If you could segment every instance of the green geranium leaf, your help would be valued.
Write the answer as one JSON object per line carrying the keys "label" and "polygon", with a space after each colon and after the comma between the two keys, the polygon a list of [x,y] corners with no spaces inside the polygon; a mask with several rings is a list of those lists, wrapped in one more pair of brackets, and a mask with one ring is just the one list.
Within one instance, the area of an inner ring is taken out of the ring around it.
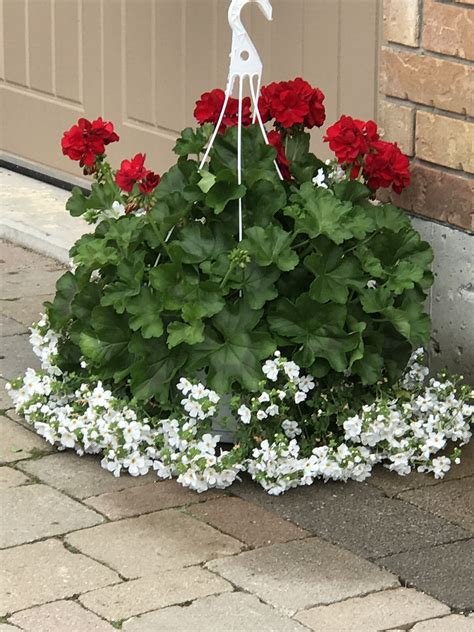
{"label": "green geranium leaf", "polygon": [[276,298],[278,294],[275,284],[280,276],[279,272],[275,267],[264,270],[254,263],[250,263],[243,271],[236,271],[236,276],[239,280],[233,287],[243,288],[243,294],[251,309],[258,310],[262,308],[266,303]]}
{"label": "green geranium leaf", "polygon": [[145,251],[134,253],[133,257],[121,262],[117,268],[117,280],[104,288],[101,304],[105,307],[112,306],[118,314],[122,314],[125,312],[129,299],[139,294],[141,288],[144,271],[144,261]]}
{"label": "green geranium leaf", "polygon": [[281,271],[289,271],[294,269],[299,261],[299,256],[290,248],[294,237],[277,225],[270,225],[265,228],[256,226],[249,228],[245,231],[246,238],[243,243],[243,247],[248,250],[250,254],[254,256],[258,264],[263,267],[275,264]]}
{"label": "green geranium leaf", "polygon": [[171,254],[173,260],[188,264],[197,264],[202,262],[215,260],[221,254],[230,251],[234,246],[234,240],[223,233],[217,223],[206,224],[204,225],[200,222],[192,222],[179,231],[178,239],[169,244],[168,249]]}
{"label": "green geranium leaf", "polygon": [[131,369],[131,389],[134,396],[137,400],[146,401],[153,398],[165,406],[168,402],[170,385],[177,375],[186,360],[186,353],[184,349],[178,348],[170,350],[162,340],[152,340],[147,343],[146,350],[146,356],[134,364]]}
{"label": "green geranium leaf", "polygon": [[71,195],[66,204],[66,208],[70,213],[74,217],[78,217],[84,214],[88,210],[87,199],[82,190],[78,187],[74,187],[72,190]]}
{"label": "green geranium leaf", "polygon": [[293,303],[286,299],[280,299],[268,317],[271,329],[278,334],[288,337],[294,342],[302,346],[296,357],[304,362],[304,366],[309,368],[317,358],[326,359],[335,371],[341,372],[347,369],[349,365],[348,352],[354,351],[360,343],[360,332],[356,331],[348,333],[344,330],[347,311],[345,306],[332,304],[322,305],[314,301],[307,295],[303,295]]}
{"label": "green geranium leaf", "polygon": [[370,248],[363,244],[358,244],[354,251],[354,254],[358,259],[361,264],[363,270],[367,272],[373,278],[384,278],[386,275],[380,260],[374,256]]}
{"label": "green geranium leaf", "polygon": [[113,377],[118,381],[128,374],[132,359],[128,350],[131,334],[127,317],[117,315],[112,309],[98,306],[91,313],[91,328],[83,332],[80,336],[80,348],[87,361],[99,369],[101,375],[104,379]]}
{"label": "green geranium leaf", "polygon": [[320,187],[314,187],[311,182],[306,182],[301,187],[299,192],[292,195],[290,199],[293,205],[284,209],[285,214],[294,218],[296,232],[307,234],[311,239],[323,234],[337,244],[341,244],[346,239],[350,239],[354,234],[346,225],[346,221],[352,209],[352,203],[339,201],[331,192]]}
{"label": "green geranium leaf", "polygon": [[158,338],[163,334],[164,330],[163,324],[160,316],[162,309],[161,301],[158,295],[150,288],[146,286],[142,286],[139,294],[130,299],[126,305],[126,310],[130,315],[129,323],[132,330],[136,331],[140,330],[144,339]]}
{"label": "green geranium leaf", "polygon": [[214,128],[212,124],[208,123],[199,127],[195,130],[191,128],[187,128],[182,131],[181,137],[177,139],[176,144],[173,150],[178,156],[186,156],[190,154],[198,154],[202,152],[211,136]]}
{"label": "green geranium leaf", "polygon": [[343,201],[349,201],[355,203],[368,198],[371,192],[369,188],[362,183],[356,180],[345,180],[335,184],[333,188],[336,196]]}
{"label": "green geranium leaf", "polygon": [[[274,169],[274,161],[276,157],[276,151],[272,146],[265,143],[260,130],[256,124],[242,130],[242,164],[245,165],[245,171],[255,168],[267,170]],[[237,169],[237,126],[227,128],[224,134],[219,134],[216,138],[211,154],[210,171],[215,174],[219,173],[222,169],[229,169],[232,173],[236,173]]]}
{"label": "green geranium leaf", "polygon": [[118,265],[120,258],[116,247],[108,245],[108,239],[99,238],[88,234],[80,238],[70,251],[76,265],[83,265],[90,270],[93,270],[104,267],[109,264]]}
{"label": "green geranium leaf", "polygon": [[203,341],[204,339],[204,322],[199,320],[190,324],[177,321],[170,323],[167,328],[168,335],[167,344],[170,349],[184,343],[191,345],[194,345]]}
{"label": "green geranium leaf", "polygon": [[201,173],[202,177],[198,184],[199,188],[201,189],[203,193],[207,194],[212,187],[216,181],[216,176],[208,171],[204,170]]}
{"label": "green geranium leaf", "polygon": [[221,393],[232,392],[232,386],[236,383],[251,391],[256,390],[262,377],[261,361],[271,355],[275,350],[276,346],[270,335],[256,329],[263,315],[262,310],[252,310],[245,301],[240,300],[237,304],[227,305],[223,311],[212,319],[212,326],[206,328],[204,342],[193,348],[193,365],[195,369],[209,367],[207,379],[210,386]]}
{"label": "green geranium leaf", "polygon": [[71,319],[71,308],[72,302],[79,290],[78,280],[74,274],[68,271],[64,275],[60,277],[56,284],[56,294],[52,303],[46,303],[47,312],[52,328],[58,331]]}
{"label": "green geranium leaf", "polygon": [[363,358],[354,362],[351,368],[353,372],[361,378],[363,384],[375,384],[380,378],[384,365],[384,359],[382,355],[375,350],[366,347],[364,350]]}
{"label": "green geranium leaf", "polygon": [[252,226],[255,225],[266,227],[270,224],[275,214],[284,207],[287,201],[287,195],[284,187],[280,181],[275,179],[272,173],[272,179],[261,179],[257,181],[248,189],[245,197],[244,212],[244,225]]}
{"label": "green geranium leaf", "polygon": [[231,182],[223,181],[217,181],[209,191],[206,196],[205,202],[208,207],[214,209],[215,214],[219,214],[223,212],[228,203],[234,200],[238,200],[244,196],[246,192],[246,187],[242,185],[238,185]]}
{"label": "green geranium leaf", "polygon": [[369,314],[382,313],[389,307],[393,306],[393,297],[389,289],[385,287],[379,287],[372,289],[366,289],[361,292],[361,303],[365,312]]}
{"label": "green geranium leaf", "polygon": [[365,286],[366,280],[357,260],[353,255],[344,255],[343,249],[332,244],[323,248],[321,252],[312,254],[305,258],[304,265],[314,274],[315,278],[310,287],[309,294],[311,298],[321,303],[332,301],[339,304],[345,304],[349,296],[349,288],[360,289]]}

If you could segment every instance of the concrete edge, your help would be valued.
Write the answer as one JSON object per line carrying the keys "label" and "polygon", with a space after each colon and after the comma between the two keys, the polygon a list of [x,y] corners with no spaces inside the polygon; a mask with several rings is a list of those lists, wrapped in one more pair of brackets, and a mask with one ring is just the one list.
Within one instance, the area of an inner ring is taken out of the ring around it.
{"label": "concrete edge", "polygon": [[33,228],[20,223],[2,221],[0,224],[0,238],[28,248],[34,251],[52,258],[63,264],[68,265],[70,260],[69,253],[69,249],[59,242],[53,235],[41,232]]}

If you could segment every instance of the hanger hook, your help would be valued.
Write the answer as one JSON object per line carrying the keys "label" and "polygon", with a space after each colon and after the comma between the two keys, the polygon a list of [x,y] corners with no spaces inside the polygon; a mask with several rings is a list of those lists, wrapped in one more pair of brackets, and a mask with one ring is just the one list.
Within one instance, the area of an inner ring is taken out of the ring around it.
{"label": "hanger hook", "polygon": [[231,28],[235,28],[236,20],[241,21],[240,15],[242,10],[245,5],[251,2],[255,2],[259,7],[263,14],[267,19],[267,20],[272,21],[273,17],[273,11],[272,6],[270,0],[232,0],[231,4],[229,8],[228,17]]}

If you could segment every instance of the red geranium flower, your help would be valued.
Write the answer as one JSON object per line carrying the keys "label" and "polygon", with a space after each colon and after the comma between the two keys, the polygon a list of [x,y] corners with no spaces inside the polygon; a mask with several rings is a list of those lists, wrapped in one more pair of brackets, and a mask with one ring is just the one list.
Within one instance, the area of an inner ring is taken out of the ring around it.
{"label": "red geranium flower", "polygon": [[79,119],[78,123],[64,133],[61,143],[63,154],[68,156],[72,160],[79,161],[81,167],[92,167],[97,156],[105,153],[105,146],[111,143],[119,140],[119,136],[115,133],[113,124],[110,122],[106,122],[100,117],[92,122],[84,118]]}
{"label": "red geranium flower", "polygon": [[136,183],[146,178],[150,172],[144,167],[144,163],[146,155],[138,153],[132,160],[126,160],[122,161],[120,169],[117,173],[115,178],[116,182],[121,189],[126,192],[131,192],[135,183]]}
{"label": "red geranium flower", "polygon": [[[225,92],[219,89],[215,89],[210,92],[202,94],[200,99],[196,103],[194,114],[196,120],[202,125],[209,122],[216,125],[219,119],[225,100]],[[228,102],[219,132],[224,132],[226,128],[237,125],[238,121],[238,99],[231,97]],[[247,126],[251,124],[250,97],[243,98],[242,109],[242,125]]]}
{"label": "red geranium flower", "polygon": [[312,91],[312,94],[308,103],[309,107],[309,112],[305,120],[305,127],[311,129],[314,127],[321,127],[324,123],[326,118],[325,109],[323,102],[325,97],[321,90],[317,88]]}
{"label": "red geranium flower", "polygon": [[407,156],[403,154],[396,144],[380,141],[374,141],[371,146],[374,152],[367,155],[364,168],[364,174],[367,179],[369,187],[373,190],[380,188],[387,188],[391,186],[396,193],[400,193],[410,182],[409,160]]}
{"label": "red geranium flower", "polygon": [[369,142],[367,136],[367,131],[370,137],[370,143],[378,139],[375,123],[370,121],[366,124],[365,122],[343,115],[337,122],[328,128],[324,141],[329,143],[330,148],[335,154],[339,163],[352,163],[367,153],[369,148]]}
{"label": "red geranium flower", "polygon": [[282,135],[279,131],[273,130],[268,133],[268,140],[271,145],[277,150],[277,163],[280,169],[282,176],[288,181],[292,179],[291,173],[289,167],[289,162],[284,149]]}
{"label": "red geranium flower", "polygon": [[297,78],[291,81],[270,84],[262,88],[259,103],[259,110],[264,123],[275,118],[275,123],[282,128],[290,128],[296,125],[303,125],[308,128],[323,125],[325,118],[325,109],[323,105],[324,95],[319,89],[312,88],[310,84],[298,76]]}
{"label": "red geranium flower", "polygon": [[161,179],[160,175],[153,173],[155,172],[150,171],[143,180],[139,183],[138,187],[141,193],[148,195],[153,192],[153,191],[158,185]]}

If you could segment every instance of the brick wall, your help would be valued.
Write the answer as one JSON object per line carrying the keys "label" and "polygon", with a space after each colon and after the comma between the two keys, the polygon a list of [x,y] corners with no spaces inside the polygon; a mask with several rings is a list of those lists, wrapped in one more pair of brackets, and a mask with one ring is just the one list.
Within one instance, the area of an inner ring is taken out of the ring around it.
{"label": "brick wall", "polygon": [[474,39],[474,0],[384,0],[384,40],[381,57],[379,121],[387,140],[397,141],[401,149],[412,158],[412,185],[400,196],[393,195],[393,202],[413,212],[470,231],[474,230]]}

